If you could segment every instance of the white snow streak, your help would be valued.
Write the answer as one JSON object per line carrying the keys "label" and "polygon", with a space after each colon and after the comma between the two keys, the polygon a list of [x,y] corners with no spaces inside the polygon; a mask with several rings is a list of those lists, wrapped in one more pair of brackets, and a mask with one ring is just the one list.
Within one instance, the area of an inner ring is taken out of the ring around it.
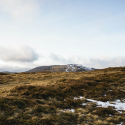
{"label": "white snow streak", "polygon": [[[121,109],[122,110],[124,110],[125,112],[125,98],[122,103],[120,100],[113,101],[109,102],[111,101],[104,102],[90,99],[85,99],[91,102],[97,102],[95,103],[99,106],[96,107],[104,107],[105,108],[109,106],[116,108],[114,109],[116,110],[120,113],[122,113]],[[65,110],[60,110],[64,112],[67,111],[75,112],[75,110],[73,109],[63,109]],[[81,99],[85,98],[81,96],[79,97],[74,97],[74,100]],[[82,103],[82,105],[87,105],[87,103]]]}
{"label": "white snow streak", "polygon": [[[96,102],[99,108],[100,107],[105,107],[105,108],[109,106],[115,107],[116,110],[120,113],[121,113],[123,112],[118,110],[125,110],[125,101],[124,103],[125,99],[124,99],[122,103],[120,100],[112,101],[113,102],[108,101],[106,102],[98,101],[90,99],[85,99],[92,102]],[[73,98],[76,99],[81,99],[85,97],[80,96],[79,98],[75,97]],[[85,105],[85,103],[82,104]],[[111,105],[111,103],[112,103],[112,104]]]}
{"label": "white snow streak", "polygon": [[80,69],[84,69],[86,71],[91,71],[92,69],[88,67],[82,66],[84,65],[74,64],[67,64],[68,69],[67,67],[66,72],[72,71],[75,72],[77,68],[79,70]]}

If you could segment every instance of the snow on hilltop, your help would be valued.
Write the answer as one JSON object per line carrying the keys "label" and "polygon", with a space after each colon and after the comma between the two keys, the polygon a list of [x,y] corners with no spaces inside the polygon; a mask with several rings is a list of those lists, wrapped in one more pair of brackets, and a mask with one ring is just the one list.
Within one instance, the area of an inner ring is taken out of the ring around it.
{"label": "snow on hilltop", "polygon": [[66,72],[70,72],[83,71],[90,71],[94,69],[92,68],[86,67],[82,65],[78,64],[68,64],[66,65],[67,69],[66,67]]}

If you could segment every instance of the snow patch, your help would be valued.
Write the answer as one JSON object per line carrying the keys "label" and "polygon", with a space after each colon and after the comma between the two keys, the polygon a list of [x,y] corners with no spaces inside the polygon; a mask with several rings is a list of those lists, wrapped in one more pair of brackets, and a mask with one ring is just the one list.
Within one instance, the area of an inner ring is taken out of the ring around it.
{"label": "snow patch", "polygon": [[[100,107],[104,107],[105,108],[109,106],[115,107],[116,110],[120,113],[121,113],[123,112],[119,110],[125,110],[125,102],[121,102],[118,98],[116,101],[109,102],[111,101],[109,101],[105,102],[93,100],[91,99],[85,99],[92,102],[96,102],[99,108]],[[74,100],[79,99],[85,98],[81,96],[79,97],[74,97]],[[84,105],[85,105],[85,103],[81,104]],[[124,101],[125,101],[125,99],[123,100]]]}
{"label": "snow patch", "polygon": [[76,64],[67,64],[68,69],[67,67],[66,72],[72,71],[75,72],[77,68],[79,71],[80,69],[84,69],[86,71],[90,71],[94,69],[87,67],[86,67],[82,65]]}
{"label": "snow patch", "polygon": [[123,122],[119,123],[121,124],[116,124],[119,125],[123,125]]}
{"label": "snow patch", "polygon": [[59,110],[63,112],[69,111],[71,112],[75,112],[75,110],[73,109],[65,109],[63,110]]}

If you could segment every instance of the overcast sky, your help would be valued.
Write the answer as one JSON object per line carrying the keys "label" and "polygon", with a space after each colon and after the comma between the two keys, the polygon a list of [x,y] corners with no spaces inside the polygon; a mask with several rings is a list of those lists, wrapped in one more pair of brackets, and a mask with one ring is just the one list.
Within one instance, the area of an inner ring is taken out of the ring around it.
{"label": "overcast sky", "polygon": [[37,66],[48,65],[75,64],[81,64],[88,67],[101,68],[114,67],[121,66],[125,66],[125,0],[0,0],[0,71],[6,70],[13,71],[13,70],[33,68]]}

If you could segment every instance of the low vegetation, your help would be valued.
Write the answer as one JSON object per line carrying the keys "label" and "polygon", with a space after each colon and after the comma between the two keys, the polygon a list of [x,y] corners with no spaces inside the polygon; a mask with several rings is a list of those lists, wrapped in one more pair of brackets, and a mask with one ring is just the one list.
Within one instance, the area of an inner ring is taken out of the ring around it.
{"label": "low vegetation", "polygon": [[[122,123],[125,124],[125,111],[122,110],[122,113],[118,112],[115,108],[110,106],[105,108],[97,106],[96,102],[91,102],[86,99],[91,99],[105,102],[110,101],[114,101],[118,99],[122,101],[125,97],[125,67],[116,67],[114,68],[109,68],[105,69],[86,72],[74,72],[68,73],[62,72],[44,72],[34,73],[36,72],[28,73],[9,74],[4,73],[0,73],[0,95],[1,93],[0,102],[0,125],[16,125],[14,124],[23,125],[73,125],[77,124],[84,125],[113,125]],[[74,97],[79,97],[80,96],[85,97],[81,99],[74,99]]]}

